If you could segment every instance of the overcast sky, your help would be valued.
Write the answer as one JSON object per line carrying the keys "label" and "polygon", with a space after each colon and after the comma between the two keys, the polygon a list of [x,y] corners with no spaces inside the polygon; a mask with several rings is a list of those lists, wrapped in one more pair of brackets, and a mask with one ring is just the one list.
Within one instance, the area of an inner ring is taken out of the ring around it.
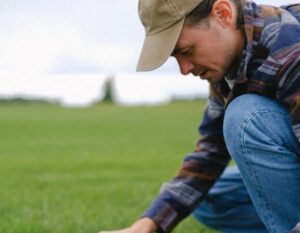
{"label": "overcast sky", "polygon": [[14,69],[31,72],[61,72],[65,73],[72,72],[113,72],[121,70],[126,71],[134,70],[132,62],[137,59],[137,55],[142,42],[143,34],[143,30],[139,22],[137,15],[137,0],[111,0],[107,1],[91,0],[1,0],[0,4],[0,68],[9,70]]}
{"label": "overcast sky", "polygon": [[[25,0],[0,0],[0,70],[33,73],[45,73],[49,74],[56,73],[62,74],[67,73],[105,73],[134,72],[135,67],[144,37],[144,32],[137,14],[137,8],[138,0]],[[280,5],[288,3],[294,3],[299,0],[274,1],[268,0],[260,0],[256,2]],[[178,71],[174,62],[170,62],[158,72],[172,70]]]}

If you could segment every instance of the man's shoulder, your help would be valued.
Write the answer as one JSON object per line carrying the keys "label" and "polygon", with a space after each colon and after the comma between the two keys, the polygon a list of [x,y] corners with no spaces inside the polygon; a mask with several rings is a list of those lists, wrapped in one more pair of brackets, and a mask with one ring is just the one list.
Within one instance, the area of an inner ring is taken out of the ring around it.
{"label": "man's shoulder", "polygon": [[300,4],[291,5],[282,7],[261,6],[262,11],[262,15],[263,21],[261,30],[262,30],[260,39],[258,44],[264,46],[270,51],[270,55],[274,58],[277,57],[274,55],[281,53],[280,57],[287,51],[291,48],[299,47],[300,39]]}

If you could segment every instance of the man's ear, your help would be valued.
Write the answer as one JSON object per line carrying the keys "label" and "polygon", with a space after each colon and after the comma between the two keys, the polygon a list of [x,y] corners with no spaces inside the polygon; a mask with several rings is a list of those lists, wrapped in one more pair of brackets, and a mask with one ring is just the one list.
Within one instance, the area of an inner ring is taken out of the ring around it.
{"label": "man's ear", "polygon": [[217,0],[213,5],[211,13],[211,17],[212,16],[219,22],[222,27],[226,27],[231,26],[234,24],[235,24],[236,19],[235,21],[236,16],[235,7],[231,1],[229,0]]}

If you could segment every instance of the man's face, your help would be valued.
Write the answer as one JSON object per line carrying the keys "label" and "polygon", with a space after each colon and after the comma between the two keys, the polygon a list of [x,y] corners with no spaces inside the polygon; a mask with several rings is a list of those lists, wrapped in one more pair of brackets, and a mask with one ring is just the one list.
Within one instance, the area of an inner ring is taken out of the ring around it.
{"label": "man's face", "polygon": [[205,24],[196,26],[184,26],[178,40],[174,51],[172,54],[176,59],[179,65],[181,73],[185,75],[191,73],[212,83],[218,82],[227,74],[230,69],[239,59],[242,53],[243,47],[243,39],[241,33],[236,28],[236,26],[232,27],[224,27],[219,21],[212,17],[209,17],[209,25]]}

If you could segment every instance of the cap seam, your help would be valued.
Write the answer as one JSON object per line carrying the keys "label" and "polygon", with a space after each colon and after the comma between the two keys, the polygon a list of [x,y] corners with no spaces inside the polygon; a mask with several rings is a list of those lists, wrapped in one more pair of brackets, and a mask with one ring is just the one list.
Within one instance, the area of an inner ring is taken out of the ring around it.
{"label": "cap seam", "polygon": [[[177,16],[173,17],[173,18],[177,19],[176,18],[180,17],[180,14],[178,14],[178,9],[175,5],[171,3],[172,2],[167,0],[167,4],[172,12],[173,12],[173,14]],[[177,23],[179,21],[178,19]]]}
{"label": "cap seam", "polygon": [[181,18],[166,28],[164,28],[163,30],[153,33],[145,35],[147,36],[152,36],[160,33],[167,30],[171,27],[178,23],[180,21],[186,17],[183,17]]}

